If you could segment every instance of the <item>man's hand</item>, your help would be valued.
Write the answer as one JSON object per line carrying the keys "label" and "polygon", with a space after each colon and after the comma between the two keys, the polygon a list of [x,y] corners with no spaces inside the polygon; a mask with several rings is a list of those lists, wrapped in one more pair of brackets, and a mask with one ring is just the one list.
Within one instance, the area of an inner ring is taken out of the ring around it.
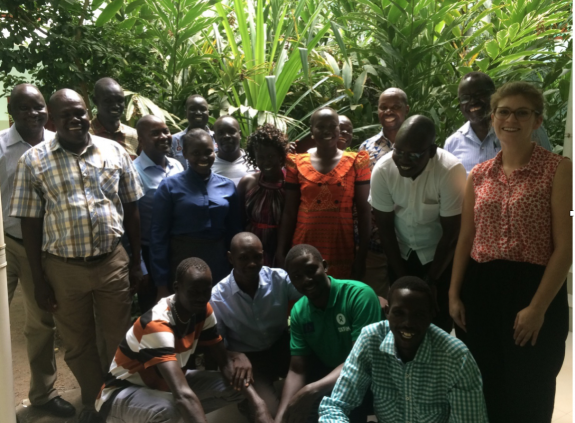
{"label": "man's hand", "polygon": [[529,306],[518,312],[513,328],[515,330],[513,335],[516,345],[523,347],[531,340],[531,345],[535,347],[539,332],[543,324],[545,313],[531,306]]}
{"label": "man's hand", "polygon": [[133,296],[138,290],[143,278],[143,273],[141,268],[141,264],[139,263],[134,263],[130,265],[129,272],[130,292]]}
{"label": "man's hand", "polygon": [[248,358],[242,353],[228,351],[229,362],[231,362],[230,377],[229,376],[230,382],[234,389],[239,391],[243,388],[248,386],[253,383],[252,366]]}
{"label": "man's hand", "polygon": [[294,395],[290,401],[281,421],[281,423],[300,423],[306,421],[311,411],[314,404],[317,400],[317,392],[313,389],[313,384],[308,384],[301,389]]}
{"label": "man's hand", "polygon": [[35,299],[40,309],[51,313],[55,312],[57,308],[57,304],[53,290],[45,276],[44,276],[42,280],[35,284],[35,288],[34,293]]}

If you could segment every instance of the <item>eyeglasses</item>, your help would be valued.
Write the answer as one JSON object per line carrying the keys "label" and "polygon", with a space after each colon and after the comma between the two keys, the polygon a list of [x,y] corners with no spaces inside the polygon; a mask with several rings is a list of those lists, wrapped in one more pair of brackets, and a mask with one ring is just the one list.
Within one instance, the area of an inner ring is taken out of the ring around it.
{"label": "eyeglasses", "polygon": [[496,119],[501,120],[506,120],[513,114],[518,121],[526,121],[530,119],[533,113],[539,115],[540,113],[535,110],[527,108],[520,108],[513,111],[508,108],[497,108],[494,114]]}
{"label": "eyeglasses", "polygon": [[459,103],[462,105],[469,103],[472,99],[477,99],[490,96],[493,92],[492,90],[482,90],[476,92],[472,94],[466,94],[459,96]]}
{"label": "eyeglasses", "polygon": [[428,149],[422,152],[412,153],[407,153],[397,149],[394,146],[392,149],[393,155],[394,155],[399,158],[406,158],[411,161],[414,162],[418,160],[425,155],[428,151]]}

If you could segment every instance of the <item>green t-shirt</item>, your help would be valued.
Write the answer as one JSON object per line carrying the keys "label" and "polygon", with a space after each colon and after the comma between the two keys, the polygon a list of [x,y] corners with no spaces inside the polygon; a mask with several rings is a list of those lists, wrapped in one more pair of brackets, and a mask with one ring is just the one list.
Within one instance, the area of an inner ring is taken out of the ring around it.
{"label": "green t-shirt", "polygon": [[290,347],[292,356],[308,356],[314,354],[321,360],[324,365],[335,368],[346,360],[363,327],[381,321],[381,312],[379,300],[372,288],[361,282],[349,280],[338,280],[330,277],[331,282],[330,295],[327,307],[323,310],[314,307],[304,295],[294,306],[291,312],[290,330],[291,334],[291,343]]}

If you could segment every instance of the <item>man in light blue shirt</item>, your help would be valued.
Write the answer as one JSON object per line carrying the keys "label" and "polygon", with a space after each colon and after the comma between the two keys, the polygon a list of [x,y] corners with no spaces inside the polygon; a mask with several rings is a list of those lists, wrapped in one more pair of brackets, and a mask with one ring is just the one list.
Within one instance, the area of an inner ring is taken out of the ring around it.
{"label": "man in light blue shirt", "polygon": [[246,353],[252,364],[256,391],[266,403],[271,414],[275,416],[280,401],[272,383],[279,378],[286,376],[290,361],[289,334],[287,330],[288,325],[289,305],[301,298],[301,294],[294,288],[284,270],[263,266],[263,250],[262,243],[256,235],[248,232],[243,232],[236,235],[232,240],[228,258],[233,267],[232,273],[213,287],[210,303],[216,316],[218,331],[225,341],[227,350]]}
{"label": "man in light blue shirt", "polygon": [[200,95],[195,94],[189,96],[186,101],[186,115],[188,122],[188,127],[184,130],[173,135],[171,147],[172,156],[181,164],[184,169],[187,169],[188,165],[183,153],[183,143],[182,139],[184,135],[194,128],[204,129],[207,133],[208,132],[214,141],[214,149],[217,153],[217,146],[214,138],[214,134],[207,125],[209,118],[209,109],[207,101]]}
{"label": "man in light blue shirt", "polygon": [[35,86],[28,84],[21,84],[12,89],[8,111],[14,121],[14,126],[0,132],[0,183],[3,219],[6,247],[8,296],[10,304],[19,280],[24,294],[26,318],[25,334],[30,367],[30,384],[29,399],[32,406],[60,417],[71,417],[76,413],[73,406],[59,397],[54,385],[57,373],[54,351],[54,322],[53,315],[39,308],[34,297],[34,286],[31,270],[22,239],[21,220],[9,215],[10,203],[18,161],[23,154],[34,146],[54,138],[54,133],[44,129],[48,116],[45,100],[40,92]]}
{"label": "man in light blue shirt", "polygon": [[385,309],[388,320],[364,327],[343,367],[341,374],[330,396],[323,399],[320,405],[320,423],[348,423],[350,412],[362,402],[368,389],[373,393],[375,413],[379,422],[400,423],[448,422],[453,423],[488,423],[488,418],[482,388],[481,374],[475,361],[470,352],[462,342],[430,323],[434,313],[433,297],[429,286],[418,277],[409,276],[398,279],[389,290],[389,302]]}
{"label": "man in light blue shirt", "polygon": [[[176,160],[166,156],[172,146],[172,137],[166,124],[158,117],[151,115],[146,115],[137,122],[138,141],[142,149],[141,155],[134,160],[134,165],[140,176],[144,195],[138,202],[140,214],[142,256],[147,268],[150,269],[149,245],[154,197],[156,191],[162,180],[169,176],[182,172],[184,167]],[[156,302],[156,290],[153,281],[149,281],[138,291],[138,299],[142,314],[152,308]]]}
{"label": "man in light blue shirt", "polygon": [[[459,85],[458,94],[461,112],[468,121],[445,141],[444,149],[456,156],[462,163],[468,174],[474,166],[487,160],[494,158],[501,149],[500,141],[498,140],[492,127],[490,115],[491,111],[490,104],[491,95],[495,92],[495,84],[489,76],[481,72],[470,72],[464,76]],[[532,140],[547,150],[553,150],[544,128],[540,127],[532,133]]]}

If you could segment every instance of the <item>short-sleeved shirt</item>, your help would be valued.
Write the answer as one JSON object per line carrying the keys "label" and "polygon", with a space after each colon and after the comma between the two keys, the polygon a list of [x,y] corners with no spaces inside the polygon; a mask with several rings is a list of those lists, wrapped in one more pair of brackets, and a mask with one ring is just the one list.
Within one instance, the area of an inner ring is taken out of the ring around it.
{"label": "short-sleeved shirt", "polygon": [[508,177],[504,174],[501,151],[495,158],[475,166],[472,174],[475,197],[474,213],[475,231],[471,257],[478,262],[486,262],[499,259],[537,264],[546,266],[553,251],[551,204],[551,196],[554,176],[563,157],[547,151],[539,146],[535,146],[528,165],[514,171]]}
{"label": "short-sleeved shirt", "polygon": [[255,169],[249,167],[247,163],[246,157],[244,152],[242,150],[240,157],[233,162],[226,161],[217,156],[212,167],[212,171],[217,174],[224,176],[232,180],[236,186],[240,183],[239,182],[246,174],[255,172]]}
{"label": "short-sleeved shirt", "polygon": [[[0,183],[3,219],[4,231],[9,235],[16,238],[22,239],[20,219],[9,216],[10,202],[13,190],[13,186],[18,162],[21,156],[33,146],[24,141],[22,137],[18,132],[15,125],[7,129],[0,132]],[[44,129],[42,141],[49,141],[54,138],[55,133]]]}
{"label": "short-sleeved shirt", "polygon": [[259,274],[258,288],[253,298],[241,290],[234,277],[233,272],[213,287],[210,302],[218,321],[218,331],[223,338],[228,348],[233,351],[244,352],[264,351],[270,348],[282,335],[283,331],[287,329],[289,306],[290,302],[301,299],[301,295],[291,283],[287,273],[282,269],[263,266]]}
{"label": "short-sleeved shirt", "polygon": [[369,201],[374,209],[384,212],[395,212],[395,227],[401,254],[406,261],[412,251],[416,252],[421,263],[426,264],[433,261],[437,245],[443,233],[439,217],[449,217],[461,214],[466,177],[465,169],[456,157],[442,149],[437,148],[437,152],[429,161],[425,169],[415,180],[401,176],[391,155],[384,156],[376,165],[372,175]]}
{"label": "short-sleeved shirt", "polygon": [[139,174],[142,184],[144,195],[139,201],[141,236],[141,242],[144,246],[149,244],[152,218],[152,213],[154,201],[154,195],[162,180],[170,176],[174,175],[183,171],[181,164],[177,160],[166,157],[167,162],[165,168],[156,164],[142,151],[139,157],[134,160],[134,165]]}
{"label": "short-sleeved shirt", "polygon": [[379,301],[373,289],[361,282],[349,280],[340,280],[330,277],[331,284],[329,300],[325,310],[317,308],[311,304],[307,297],[302,297],[292,309],[290,322],[291,340],[290,347],[292,356],[317,356],[325,366],[335,368],[345,361],[354,343],[359,336],[363,327],[381,320],[381,310]]}
{"label": "short-sleeved shirt", "polygon": [[[183,143],[182,139],[185,134],[191,129],[189,127],[184,130],[172,135],[172,154],[174,158],[180,162],[184,169],[188,169],[188,165],[187,161],[183,155]],[[209,133],[214,143],[214,151],[217,152],[217,144],[216,144],[213,131],[206,127],[205,131]]]}
{"label": "short-sleeved shirt", "polygon": [[[467,122],[445,141],[444,149],[456,156],[462,163],[468,174],[476,164],[482,163],[495,157],[497,153],[501,150],[501,145],[494,131],[493,127],[490,128],[487,135],[483,141],[480,141],[469,122]],[[532,132],[532,140],[545,149],[551,152],[552,148],[545,130],[541,125],[538,129]]]}
{"label": "short-sleeved shirt", "polygon": [[97,136],[115,141],[123,147],[128,153],[133,160],[136,157],[139,143],[138,138],[137,131],[121,122],[117,131],[113,133],[108,132],[102,125],[96,116],[91,122],[90,133]]}
{"label": "short-sleeved shirt", "polygon": [[177,361],[181,369],[185,366],[198,345],[203,346],[212,346],[223,340],[217,331],[216,318],[211,307],[208,303],[204,312],[192,316],[185,330],[181,332],[177,329],[173,309],[176,294],[163,298],[150,310],[141,316],[128,331],[117,350],[105,383],[96,401],[97,411],[109,399],[113,392],[131,385],[145,386],[152,389],[170,392],[169,387],[155,366],[160,363],[172,361]]}
{"label": "short-sleeved shirt", "polygon": [[82,153],[76,154],[64,149],[58,141],[58,135],[51,141],[42,143],[30,149],[20,158],[14,183],[14,191],[11,202],[10,213],[13,217],[43,218],[43,233],[42,250],[63,257],[87,257],[100,255],[111,251],[123,233],[123,203],[136,202],[143,194],[139,176],[127,152],[117,143],[90,134],[89,144]]}
{"label": "short-sleeved shirt", "polygon": [[[383,127],[379,133],[363,142],[359,147],[359,151],[364,151],[368,152],[370,161],[370,169],[372,172],[376,164],[380,159],[391,151],[393,144],[384,134],[384,130]],[[372,215],[371,232],[369,248],[372,251],[378,253],[383,253],[383,248],[379,236],[378,228],[373,213]],[[359,239],[359,231],[356,225],[356,239]]]}
{"label": "short-sleeved shirt", "polygon": [[413,361],[403,363],[397,356],[394,337],[387,320],[364,328],[342,370],[339,378],[330,396],[323,399],[319,407],[320,423],[348,423],[350,411],[360,405],[368,389],[373,392],[374,402],[374,410],[379,422],[408,423],[487,423],[488,419],[483,395],[481,375],[478,367],[472,355],[462,342],[432,324],[428,329]]}

